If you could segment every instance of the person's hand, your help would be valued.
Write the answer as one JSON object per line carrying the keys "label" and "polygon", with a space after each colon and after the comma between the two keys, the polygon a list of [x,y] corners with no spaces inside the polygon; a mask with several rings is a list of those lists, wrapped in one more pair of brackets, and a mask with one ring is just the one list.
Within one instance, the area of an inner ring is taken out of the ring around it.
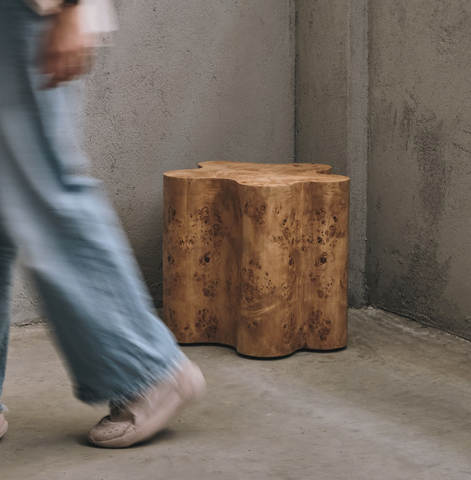
{"label": "person's hand", "polygon": [[89,68],[93,44],[90,36],[85,34],[83,30],[81,6],[65,6],[61,12],[54,16],[49,30],[46,36],[41,57],[41,72],[49,76],[44,88],[53,88],[63,82],[70,81],[86,72]]}

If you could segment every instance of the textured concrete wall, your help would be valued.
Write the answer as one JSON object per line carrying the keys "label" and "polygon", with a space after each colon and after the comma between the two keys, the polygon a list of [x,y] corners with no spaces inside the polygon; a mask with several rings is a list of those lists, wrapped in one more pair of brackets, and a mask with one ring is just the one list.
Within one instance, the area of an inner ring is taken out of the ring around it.
{"label": "textured concrete wall", "polygon": [[365,272],[366,236],[368,114],[368,0],[297,0],[297,79],[296,120],[297,128],[296,157],[298,162],[317,162],[332,165],[335,173],[343,174],[351,177],[350,245],[350,264],[349,299],[352,306],[363,306],[366,302]]}
{"label": "textured concrete wall", "polygon": [[[94,163],[96,175],[102,179],[129,235],[146,279],[154,295],[158,300],[161,277],[162,207],[162,174],[167,170],[196,167],[199,161],[223,159],[237,161],[286,163],[294,160],[294,79],[295,43],[294,0],[259,0],[252,2],[233,0],[187,0],[176,2],[168,0],[119,0],[118,5],[121,28],[117,36],[115,48],[100,54],[94,72],[86,82],[85,145]],[[30,287],[21,277],[17,283],[13,307],[14,321],[21,322],[37,316]]]}
{"label": "textured concrete wall", "polygon": [[471,95],[471,15],[468,1],[423,0],[386,2],[381,0],[371,0],[371,98],[371,153],[369,165],[369,179],[368,278],[370,299],[375,306],[398,312],[471,338],[470,252],[471,222],[471,108],[469,102]]}

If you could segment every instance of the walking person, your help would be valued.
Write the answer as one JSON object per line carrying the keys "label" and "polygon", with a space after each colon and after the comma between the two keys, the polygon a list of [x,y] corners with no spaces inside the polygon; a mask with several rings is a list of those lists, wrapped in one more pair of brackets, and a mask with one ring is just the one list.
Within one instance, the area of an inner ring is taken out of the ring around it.
{"label": "walking person", "polygon": [[[182,353],[170,332],[156,315],[127,242],[113,211],[102,194],[98,181],[76,172],[85,162],[78,148],[69,148],[76,142],[77,128],[73,121],[72,80],[87,70],[91,37],[83,24],[85,5],[73,0],[31,0],[29,6],[21,0],[1,0],[0,5],[0,397],[5,374],[10,321],[8,312],[13,263],[18,253],[37,285],[60,348],[67,361],[77,397],[87,403],[110,402],[110,414],[93,427],[88,440],[98,446],[112,448],[126,447],[149,439],[164,427],[180,408],[204,394],[205,381],[201,371]],[[0,402],[0,439],[8,429],[4,407]],[[52,10],[50,15],[38,15],[41,7]]]}

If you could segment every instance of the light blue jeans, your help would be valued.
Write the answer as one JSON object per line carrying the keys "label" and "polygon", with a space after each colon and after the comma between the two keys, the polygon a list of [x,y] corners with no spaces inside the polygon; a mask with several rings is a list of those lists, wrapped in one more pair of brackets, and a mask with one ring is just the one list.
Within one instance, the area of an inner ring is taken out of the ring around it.
{"label": "light blue jeans", "polygon": [[39,88],[45,80],[38,72],[38,50],[50,18],[39,17],[17,0],[0,0],[0,395],[4,381],[9,331],[9,302],[12,268],[17,252],[36,282],[59,345],[68,362],[77,397],[88,404],[109,401],[117,403],[131,399],[169,375],[182,360],[183,355],[170,332],[156,315],[129,247],[114,213],[101,192],[99,183],[91,178],[77,174],[77,166],[86,163],[78,148],[70,148],[76,140],[77,131],[73,121],[70,86],[45,91]]}

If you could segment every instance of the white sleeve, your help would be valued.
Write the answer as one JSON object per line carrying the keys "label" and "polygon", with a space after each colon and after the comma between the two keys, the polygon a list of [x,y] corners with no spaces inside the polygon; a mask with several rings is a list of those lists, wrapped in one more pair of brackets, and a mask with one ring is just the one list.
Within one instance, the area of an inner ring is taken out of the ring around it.
{"label": "white sleeve", "polygon": [[118,29],[118,24],[115,10],[111,0],[81,0],[81,5],[83,5],[84,19],[84,28],[86,32],[94,35],[98,46],[102,45],[110,45],[111,41],[111,34]]}

